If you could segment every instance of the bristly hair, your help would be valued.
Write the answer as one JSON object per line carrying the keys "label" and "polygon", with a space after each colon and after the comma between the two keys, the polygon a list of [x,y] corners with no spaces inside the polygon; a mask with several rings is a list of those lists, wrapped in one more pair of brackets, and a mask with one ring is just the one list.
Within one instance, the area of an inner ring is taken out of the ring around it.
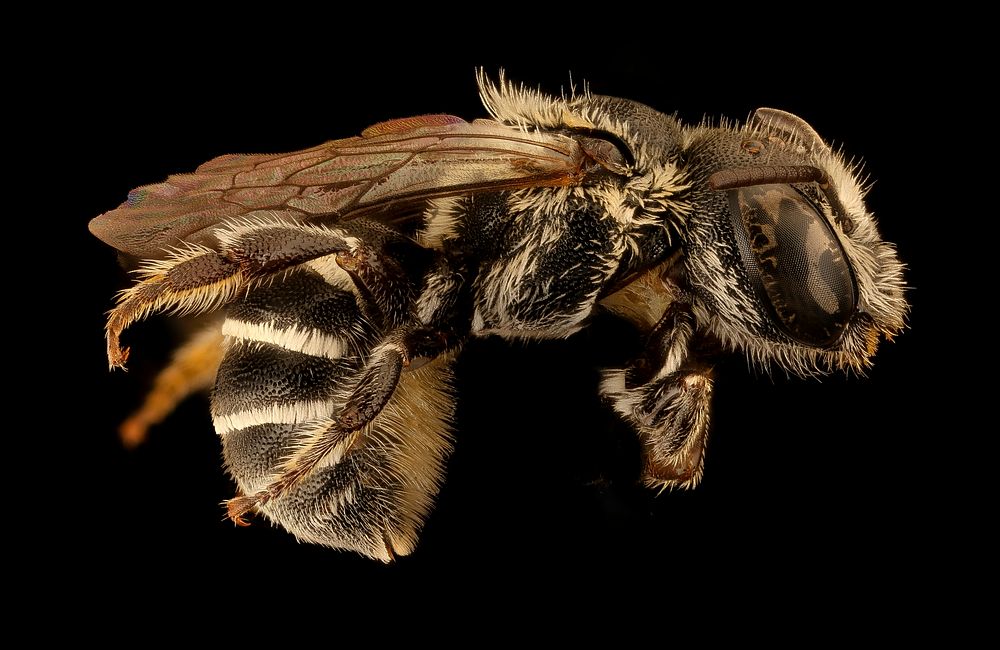
{"label": "bristly hair", "polygon": [[488,77],[481,67],[477,72],[477,80],[481,100],[484,106],[493,118],[502,123],[518,127],[526,132],[542,128],[555,128],[563,126],[573,126],[594,128],[593,124],[587,122],[580,118],[579,114],[570,108],[571,103],[590,98],[589,89],[585,83],[583,92],[579,96],[575,92],[575,88],[571,83],[570,96],[557,98],[547,94],[507,80],[504,71],[500,69],[496,85]]}

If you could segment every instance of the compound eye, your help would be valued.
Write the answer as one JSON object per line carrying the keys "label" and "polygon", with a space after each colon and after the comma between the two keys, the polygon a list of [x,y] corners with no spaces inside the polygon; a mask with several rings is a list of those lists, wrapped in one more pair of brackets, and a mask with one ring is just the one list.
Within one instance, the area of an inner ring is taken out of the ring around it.
{"label": "compound eye", "polygon": [[786,334],[803,344],[820,347],[830,346],[838,341],[857,308],[857,290],[854,276],[841,243],[817,206],[802,193],[790,185],[757,185],[729,190],[730,211],[739,249],[750,280],[761,301],[768,306],[775,321]]}

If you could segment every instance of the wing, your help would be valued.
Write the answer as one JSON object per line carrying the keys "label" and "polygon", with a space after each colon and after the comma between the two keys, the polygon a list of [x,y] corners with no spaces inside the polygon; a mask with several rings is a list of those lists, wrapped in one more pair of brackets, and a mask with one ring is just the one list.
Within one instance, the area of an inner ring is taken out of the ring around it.
{"label": "wing", "polygon": [[410,214],[428,199],[480,191],[538,186],[560,186],[578,183],[584,175],[588,157],[575,139],[552,133],[528,133],[487,120],[470,123],[449,115],[431,115],[379,123],[365,130],[361,136],[327,142],[316,147],[288,154],[221,156],[200,166],[194,173],[170,176],[165,182],[133,189],[124,204],[91,220],[89,230],[102,241],[127,254],[142,258],[162,257],[164,250],[183,241],[216,246],[212,231],[219,223],[266,211],[270,217],[297,221],[340,220],[373,213]]}

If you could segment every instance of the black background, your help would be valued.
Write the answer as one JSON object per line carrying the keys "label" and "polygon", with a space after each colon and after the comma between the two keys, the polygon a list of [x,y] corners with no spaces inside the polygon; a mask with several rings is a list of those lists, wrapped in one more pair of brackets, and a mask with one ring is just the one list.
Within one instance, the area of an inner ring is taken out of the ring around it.
{"label": "black background", "polygon": [[[54,488],[61,495],[57,528],[73,531],[87,578],[105,580],[127,595],[131,590],[183,584],[195,593],[267,584],[327,584],[391,591],[412,580],[460,584],[470,596],[513,585],[615,582],[679,597],[705,578],[747,586],[766,582],[806,593],[861,585],[866,598],[919,583],[938,568],[913,569],[913,557],[946,522],[937,485],[953,459],[934,441],[953,432],[936,428],[940,407],[926,368],[946,333],[943,312],[950,299],[938,281],[935,237],[927,204],[915,198],[915,170],[928,154],[924,137],[913,137],[914,114],[929,82],[916,59],[903,64],[865,59],[753,61],[737,56],[702,64],[672,49],[534,60],[394,52],[392,65],[360,62],[333,49],[284,50],[276,55],[228,41],[189,51],[139,39],[134,48],[69,57],[51,82],[84,81],[86,91],[65,96],[69,108],[54,127],[71,156],[72,173],[61,176],[69,202],[62,201],[53,234],[71,273],[71,288],[60,298],[59,353],[69,372],[58,379],[73,400],[53,405],[54,417],[71,425],[61,452],[72,467]],[[103,314],[128,279],[110,250],[87,234],[87,220],[118,205],[129,190],[228,152],[290,151],[351,134],[386,118],[441,112],[481,117],[473,71],[479,65],[556,93],[572,79],[589,81],[594,92],[636,99],[690,122],[709,116],[744,120],[757,105],[780,107],[804,117],[827,139],[863,161],[875,184],[868,199],[886,239],[895,242],[910,269],[911,329],[880,351],[868,376],[804,381],[759,373],[738,356],[719,363],[705,478],[697,490],[656,495],[636,486],[637,443],[596,398],[597,368],[624,346],[627,330],[606,319],[568,341],[516,345],[493,339],[470,342],[458,365],[457,444],[443,489],[414,554],[389,567],[345,553],[300,544],[262,520],[243,530],[224,520],[220,503],[234,492],[223,471],[205,397],[190,400],[157,429],[143,448],[128,452],[118,445],[115,426],[135,407],[176,340],[169,319],[156,318],[129,330],[130,371],[108,374],[103,349]]]}

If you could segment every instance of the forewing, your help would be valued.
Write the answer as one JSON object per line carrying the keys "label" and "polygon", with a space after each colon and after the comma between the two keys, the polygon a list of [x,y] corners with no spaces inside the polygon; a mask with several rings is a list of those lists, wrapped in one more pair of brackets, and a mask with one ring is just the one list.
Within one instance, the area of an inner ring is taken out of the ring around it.
{"label": "forewing", "polygon": [[202,165],[193,173],[170,176],[165,182],[133,189],[124,204],[91,220],[89,227],[93,235],[122,252],[141,258],[162,257],[164,250],[185,241],[215,245],[212,229],[223,221],[258,216],[299,221],[340,220],[377,212],[387,216],[408,214],[430,198],[497,189],[575,184],[582,178],[586,155],[570,137],[547,133],[528,133],[483,119],[470,123],[453,116],[432,115],[380,123],[365,130],[360,137],[331,141],[312,148],[288,154],[224,155]]}

